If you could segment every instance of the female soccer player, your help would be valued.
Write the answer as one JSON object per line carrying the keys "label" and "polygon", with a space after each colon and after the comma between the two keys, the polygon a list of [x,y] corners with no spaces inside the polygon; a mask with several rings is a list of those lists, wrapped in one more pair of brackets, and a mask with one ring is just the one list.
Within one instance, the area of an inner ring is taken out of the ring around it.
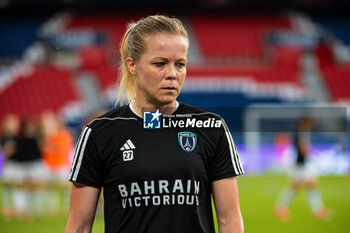
{"label": "female soccer player", "polygon": [[283,221],[289,220],[290,215],[289,206],[296,194],[302,187],[306,187],[308,194],[308,201],[313,214],[316,218],[321,220],[325,220],[329,217],[329,213],[328,209],[324,206],[319,188],[318,187],[318,180],[316,174],[309,169],[307,165],[308,159],[310,153],[311,141],[311,132],[313,125],[313,119],[309,117],[301,117],[297,122],[297,128],[295,134],[294,140],[294,144],[296,151],[296,158],[294,166],[292,170],[291,179],[291,183],[283,191],[276,204],[274,211],[277,218]]}
{"label": "female soccer player", "polygon": [[224,121],[218,116],[176,101],[185,79],[189,42],[186,30],[178,19],[159,15],[147,17],[129,25],[121,44],[121,67],[120,100],[127,95],[129,103],[94,120],[84,128],[76,147],[76,151],[69,179],[73,182],[68,222],[65,233],[90,232],[92,227],[98,198],[102,187],[104,196],[105,232],[109,233],[170,232],[207,232],[214,233],[211,199],[213,195],[218,220],[220,233],[231,232],[243,232],[243,223],[239,205],[237,176],[244,173],[230,133]]}

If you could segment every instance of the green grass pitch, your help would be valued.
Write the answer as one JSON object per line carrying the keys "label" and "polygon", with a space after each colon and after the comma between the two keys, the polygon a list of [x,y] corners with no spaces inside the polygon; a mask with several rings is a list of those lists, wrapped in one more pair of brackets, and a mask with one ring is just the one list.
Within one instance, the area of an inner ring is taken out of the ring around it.
{"label": "green grass pitch", "polygon": [[[286,222],[282,222],[276,219],[273,214],[273,206],[281,190],[287,184],[287,178],[285,176],[265,175],[261,176],[244,176],[238,178],[239,184],[241,210],[244,219],[245,233],[337,233],[350,233],[350,176],[336,177],[320,177],[320,187],[323,197],[325,205],[332,210],[332,215],[330,219],[326,221],[321,221],[314,218],[311,213],[308,206],[305,191],[301,191],[297,196],[291,206],[291,218]],[[0,233],[63,233],[66,221],[65,215],[60,217],[52,218],[47,217],[28,223],[22,220],[13,220],[7,223],[1,216],[0,221]],[[93,228],[93,233],[103,233],[104,225],[102,216],[97,216]],[[2,193],[0,184],[0,195]]]}

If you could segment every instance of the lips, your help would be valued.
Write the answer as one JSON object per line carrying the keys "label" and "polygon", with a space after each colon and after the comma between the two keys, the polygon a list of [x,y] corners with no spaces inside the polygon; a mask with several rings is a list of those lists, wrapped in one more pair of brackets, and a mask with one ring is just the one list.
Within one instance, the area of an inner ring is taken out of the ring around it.
{"label": "lips", "polygon": [[169,86],[165,87],[161,88],[161,89],[168,90],[176,90],[176,87],[172,86]]}

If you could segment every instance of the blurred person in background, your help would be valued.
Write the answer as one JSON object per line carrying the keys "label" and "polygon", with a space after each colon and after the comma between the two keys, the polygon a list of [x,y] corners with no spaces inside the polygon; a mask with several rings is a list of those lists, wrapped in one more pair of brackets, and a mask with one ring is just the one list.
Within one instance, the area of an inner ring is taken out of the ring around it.
{"label": "blurred person in background", "polygon": [[[105,233],[168,232],[202,232],[215,233],[211,201],[213,195],[220,232],[243,233],[243,222],[239,204],[237,176],[244,173],[231,135],[223,119],[218,116],[176,101],[182,87],[186,75],[187,55],[189,44],[187,33],[179,19],[158,15],[140,19],[137,23],[130,24],[122,40],[121,51],[122,66],[121,97],[128,96],[128,105],[116,109],[96,119],[85,126],[78,142],[69,179],[73,181],[69,213],[65,233],[91,232],[98,200],[102,187],[104,195]],[[152,109],[154,120],[162,114],[197,114],[201,117],[212,117],[221,122],[220,127],[215,128],[215,133],[209,133],[195,127],[192,132],[171,132],[161,129],[143,130],[143,108]]]}
{"label": "blurred person in background", "polygon": [[311,132],[315,121],[311,118],[306,116],[307,117],[302,117],[297,120],[296,131],[294,137],[294,143],[296,158],[290,175],[291,177],[291,181],[288,187],[283,190],[276,204],[274,211],[277,218],[283,221],[288,220],[290,216],[289,206],[296,194],[301,188],[306,187],[308,194],[308,202],[313,215],[318,219],[322,220],[327,218],[328,214],[328,210],[324,206],[319,188],[318,187],[318,180],[316,174],[310,170],[307,164],[311,148]]}
{"label": "blurred person in background", "polygon": [[73,141],[70,132],[68,131],[55,113],[51,111],[44,111],[41,116],[42,137],[41,144],[43,161],[47,172],[47,182],[46,186],[47,190],[46,208],[51,216],[57,215],[60,208],[60,204],[62,201],[63,205],[62,210],[66,213],[68,213],[69,196],[69,184],[66,180],[69,173],[69,168],[73,146]]}
{"label": "blurred person in background", "polygon": [[[8,218],[12,214],[18,218],[23,218],[27,220],[31,220],[34,214],[40,216],[43,214],[42,195],[41,197],[44,173],[41,157],[41,153],[38,142],[38,128],[36,122],[32,119],[22,119],[18,136],[10,136],[13,143],[10,147],[13,147],[6,153],[8,162],[5,164],[4,173],[4,180],[11,181],[11,185],[13,185],[12,194],[12,200],[3,200],[9,203],[13,201],[14,206],[13,211],[6,213]],[[4,148],[8,147],[5,142]]]}
{"label": "blurred person in background", "polygon": [[8,114],[10,115],[5,116],[2,122],[1,133],[1,149],[5,157],[5,163],[3,173],[3,184],[2,207],[2,211],[3,215],[6,220],[10,220],[14,215],[16,211],[15,212],[13,193],[14,195],[14,188],[16,180],[16,161],[13,155],[16,149],[16,142],[20,126],[20,120],[17,116],[13,114]]}

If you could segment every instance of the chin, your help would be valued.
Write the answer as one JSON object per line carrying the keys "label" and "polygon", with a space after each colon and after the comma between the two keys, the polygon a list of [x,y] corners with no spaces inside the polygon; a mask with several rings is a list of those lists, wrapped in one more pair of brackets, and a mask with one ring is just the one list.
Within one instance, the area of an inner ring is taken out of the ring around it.
{"label": "chin", "polygon": [[159,105],[165,105],[173,103],[175,100],[176,102],[176,97],[167,97],[159,99],[158,98],[158,102],[161,104]]}

